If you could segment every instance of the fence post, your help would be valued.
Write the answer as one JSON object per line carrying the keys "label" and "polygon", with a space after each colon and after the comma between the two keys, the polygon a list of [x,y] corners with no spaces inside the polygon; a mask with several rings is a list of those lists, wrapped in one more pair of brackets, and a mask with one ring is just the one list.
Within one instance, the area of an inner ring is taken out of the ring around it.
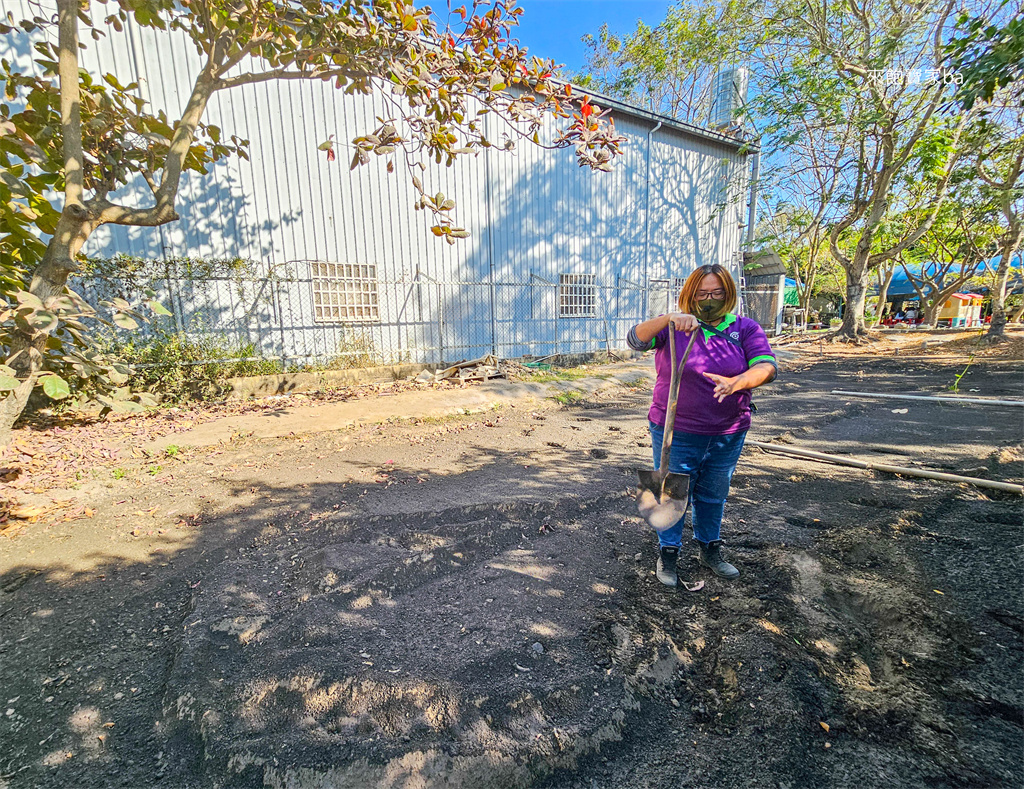
{"label": "fence post", "polygon": [[444,307],[442,285],[438,281],[437,286],[438,300],[437,298],[438,308],[438,355],[439,353],[438,363],[442,365],[445,361],[444,354]]}
{"label": "fence post", "polygon": [[182,324],[179,306],[175,304],[175,300],[174,287],[172,283],[171,268],[173,264],[165,259],[165,279],[167,283],[168,293],[169,302],[176,334],[182,334]]}
{"label": "fence post", "polygon": [[491,353],[497,356],[496,343],[496,298],[495,285],[493,279],[493,262],[489,282],[490,306],[491,340]]}
{"label": "fence post", "polygon": [[282,367],[284,369],[287,357],[285,343],[284,319],[281,295],[281,288],[282,282],[278,280],[274,282],[274,286],[272,290],[274,295],[275,311],[277,319],[280,338],[280,354],[282,362]]}

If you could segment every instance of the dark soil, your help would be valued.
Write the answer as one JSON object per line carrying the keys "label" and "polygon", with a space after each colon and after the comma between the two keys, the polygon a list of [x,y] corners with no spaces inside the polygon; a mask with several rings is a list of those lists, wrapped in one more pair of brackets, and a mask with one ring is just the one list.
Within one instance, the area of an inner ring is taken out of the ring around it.
{"label": "dark soil", "polygon": [[[724,531],[740,581],[721,582],[686,559],[683,571],[708,585],[694,594],[662,588],[653,577],[656,542],[630,497],[636,468],[651,465],[645,415],[649,392],[617,387],[570,407],[510,408],[492,415],[376,426],[288,439],[240,438],[216,449],[183,451],[154,473],[151,459],[96,478],[75,494],[96,513],[88,519],[31,523],[0,543],[0,787],[494,787],[667,789],[671,787],[994,787],[1024,784],[1024,526],[1019,495],[817,464],[747,448],[735,478]],[[875,401],[832,395],[832,389],[918,393],[946,391],[965,364],[928,359],[807,357],[758,394],[753,439],[1018,483],[1024,481],[1021,410],[910,401]],[[964,395],[1021,396],[1020,364],[977,360],[958,385]]]}

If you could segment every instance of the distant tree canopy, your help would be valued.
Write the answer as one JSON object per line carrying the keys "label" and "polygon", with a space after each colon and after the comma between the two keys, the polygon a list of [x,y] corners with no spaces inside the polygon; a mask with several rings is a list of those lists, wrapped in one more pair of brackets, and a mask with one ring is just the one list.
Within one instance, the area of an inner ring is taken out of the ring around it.
{"label": "distant tree canopy", "polygon": [[[1008,140],[1024,137],[1019,115],[1006,109],[1021,103],[1021,17],[1019,3],[981,2],[968,15],[958,14],[956,0],[931,0],[910,4],[813,0],[775,0],[759,4],[735,0],[699,0],[674,5],[661,23],[618,37],[606,28],[585,40],[592,48],[587,70],[592,84],[692,122],[707,123],[714,74],[727,65],[747,65],[752,73],[749,97],[741,115],[748,132],[759,138],[762,151],[761,193],[786,212],[769,232],[781,232],[802,266],[815,265],[818,248],[845,272],[847,309],[837,338],[852,341],[865,335],[864,307],[871,280],[880,269],[889,270],[928,233],[949,197],[954,173],[969,170],[973,180],[986,178],[1011,203],[1002,213],[1001,255],[1019,246],[1014,193],[1020,178]],[[1000,172],[975,164],[982,150],[999,153]],[[984,114],[988,125],[975,123]]]}
{"label": "distant tree canopy", "polygon": [[621,35],[615,34],[605,24],[594,34],[587,34],[583,39],[589,50],[585,67],[571,77],[577,84],[620,97],[633,103],[696,125],[706,125],[713,101],[712,89],[714,76],[721,65],[735,62],[750,45],[751,20],[758,5],[748,0],[696,0],[670,6],[664,19],[654,27],[639,21],[634,31]]}

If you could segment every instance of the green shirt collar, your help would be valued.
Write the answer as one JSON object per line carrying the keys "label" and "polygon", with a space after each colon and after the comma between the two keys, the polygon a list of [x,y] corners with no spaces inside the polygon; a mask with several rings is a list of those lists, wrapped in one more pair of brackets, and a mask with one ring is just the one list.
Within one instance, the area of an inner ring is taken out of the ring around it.
{"label": "green shirt collar", "polygon": [[[719,331],[723,331],[737,320],[737,315],[730,313],[726,313],[721,322],[716,326],[714,328]],[[706,341],[714,334],[702,325],[702,332]]]}

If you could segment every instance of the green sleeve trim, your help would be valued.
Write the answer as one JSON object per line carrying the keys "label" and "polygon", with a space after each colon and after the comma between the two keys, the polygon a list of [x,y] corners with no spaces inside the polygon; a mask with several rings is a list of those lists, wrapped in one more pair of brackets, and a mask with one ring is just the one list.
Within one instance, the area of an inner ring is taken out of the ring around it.
{"label": "green sleeve trim", "polygon": [[650,348],[653,349],[656,347],[656,337],[651,339]]}
{"label": "green sleeve trim", "polygon": [[768,362],[773,364],[777,364],[775,357],[768,355],[761,355],[754,358],[748,361],[748,368],[760,362]]}

